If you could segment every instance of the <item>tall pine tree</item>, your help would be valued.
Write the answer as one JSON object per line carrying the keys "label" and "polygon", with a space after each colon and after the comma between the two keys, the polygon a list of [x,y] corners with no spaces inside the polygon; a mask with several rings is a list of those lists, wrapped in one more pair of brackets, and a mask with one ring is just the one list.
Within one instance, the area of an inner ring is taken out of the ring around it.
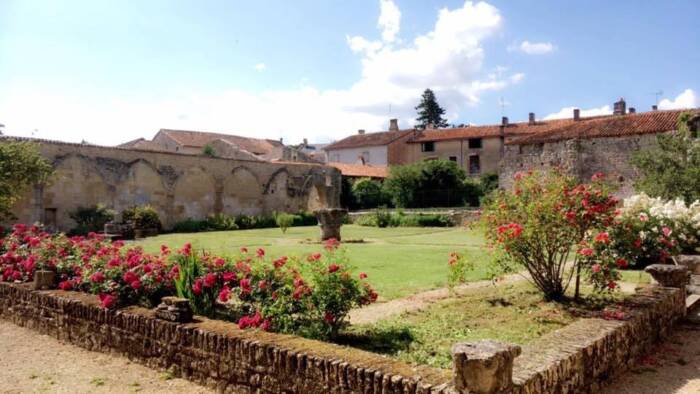
{"label": "tall pine tree", "polygon": [[449,126],[446,120],[441,116],[445,114],[445,111],[438,103],[434,93],[431,89],[426,89],[422,95],[421,101],[419,105],[414,108],[418,111],[418,116],[416,119],[417,124],[414,126],[419,129],[425,129],[430,124],[437,128],[445,127]]}

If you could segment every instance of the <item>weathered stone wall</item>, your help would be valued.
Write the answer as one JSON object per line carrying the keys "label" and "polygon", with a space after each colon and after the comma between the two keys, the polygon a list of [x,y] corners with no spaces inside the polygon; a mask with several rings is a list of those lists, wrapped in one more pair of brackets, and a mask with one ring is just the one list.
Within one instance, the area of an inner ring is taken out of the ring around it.
{"label": "weathered stone wall", "polygon": [[101,310],[95,296],[74,292],[48,291],[31,291],[28,285],[0,283],[0,317],[90,350],[119,353],[153,368],[171,370],[174,374],[227,393],[407,393],[448,393],[449,371],[425,367],[414,367],[371,353],[292,336],[240,329],[235,324],[196,317],[196,322],[185,324],[174,323],[154,318],[154,311],[138,307],[131,307],[116,311]]}
{"label": "weathered stone wall", "polygon": [[550,333],[523,347],[522,353],[515,361],[513,375],[514,393],[521,394],[560,393],[592,393],[600,391],[603,383],[626,371],[640,357],[652,349],[653,344],[667,336],[677,322],[685,316],[685,293],[683,289],[653,286],[640,291],[627,302],[629,309],[625,313],[625,320],[608,320],[593,318],[579,320],[564,328]]}
{"label": "weathered stone wall", "polygon": [[549,143],[525,145],[506,145],[503,158],[500,163],[499,182],[501,187],[506,189],[512,186],[514,174],[520,171],[537,170],[549,170],[553,168],[560,168],[578,177],[582,180],[588,180],[594,173],[601,172],[616,180],[620,187],[618,194],[622,196],[627,196],[633,193],[633,181],[638,174],[635,168],[629,163],[632,153],[644,149],[648,149],[656,146],[656,134],[651,134],[633,136],[571,140]]}
{"label": "weathered stone wall", "polygon": [[166,228],[186,218],[201,219],[212,213],[224,213],[229,215],[270,213],[276,211],[289,212],[339,206],[340,184],[341,176],[337,169],[321,165],[298,163],[280,163],[214,158],[198,155],[147,151],[43,141],[39,145],[40,151],[55,167],[56,173],[49,185],[36,186],[13,208],[19,222],[42,222],[64,231],[75,227],[69,214],[80,206],[86,207],[101,203],[119,212],[133,205],[151,204],[158,212]]}

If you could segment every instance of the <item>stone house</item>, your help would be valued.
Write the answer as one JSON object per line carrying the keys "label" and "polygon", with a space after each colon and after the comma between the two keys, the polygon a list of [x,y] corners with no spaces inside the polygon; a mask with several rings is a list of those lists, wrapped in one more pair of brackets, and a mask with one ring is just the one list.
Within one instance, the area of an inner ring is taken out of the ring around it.
{"label": "stone house", "polygon": [[316,162],[304,153],[292,147],[285,146],[281,140],[260,139],[233,135],[209,132],[165,129],[160,129],[151,141],[142,138],[119,145],[119,147],[192,154],[201,154],[206,146],[212,147],[216,156],[221,157],[247,160]]}
{"label": "stone house", "polygon": [[368,164],[378,166],[384,166],[410,163],[405,156],[405,143],[416,131],[412,129],[404,130],[399,130],[397,119],[391,119],[389,130],[380,132],[366,133],[365,130],[359,130],[357,134],[345,138],[329,145],[324,148],[329,163],[364,164]]}
{"label": "stone house", "polygon": [[542,121],[536,120],[534,113],[530,113],[528,122],[510,123],[507,117],[503,117],[501,124],[495,125],[470,126],[445,129],[427,129],[415,132],[413,136],[407,140],[406,146],[402,153],[403,161],[411,163],[424,160],[434,160],[439,159],[455,161],[471,176],[479,176],[486,173],[497,173],[499,169],[499,163],[504,154],[504,143],[516,137],[545,132],[572,122],[566,119]]}
{"label": "stone house", "polygon": [[[633,152],[654,147],[656,143],[656,134],[677,131],[677,123],[679,115],[689,110],[671,110],[663,111],[653,110],[649,112],[637,113],[632,107],[628,113],[623,99],[615,104],[615,114],[586,120],[578,117],[578,110],[574,110],[574,121],[560,127],[515,139],[506,142],[503,158],[500,164],[500,172],[499,183],[502,188],[508,188],[512,186],[514,176],[517,172],[531,170],[548,170],[554,168],[559,168],[577,176],[581,180],[589,179],[595,173],[602,172],[619,182],[619,195],[626,196],[633,192],[632,183],[638,172],[629,162]],[[696,123],[700,116],[692,119]],[[695,109],[690,111],[699,112]]]}

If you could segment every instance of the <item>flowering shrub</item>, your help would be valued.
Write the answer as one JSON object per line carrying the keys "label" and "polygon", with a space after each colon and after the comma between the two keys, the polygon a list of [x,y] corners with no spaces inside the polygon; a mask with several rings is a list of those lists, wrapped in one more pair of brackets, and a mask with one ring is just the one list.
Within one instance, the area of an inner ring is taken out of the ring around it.
{"label": "flowering shrub", "polygon": [[601,174],[596,174],[589,184],[577,184],[574,178],[555,171],[546,173],[532,172],[516,174],[513,190],[494,193],[492,201],[485,207],[483,216],[486,226],[487,238],[498,252],[496,263],[502,265],[504,269],[511,270],[516,266],[525,268],[536,286],[550,299],[558,299],[564,296],[572,278],[576,277],[578,294],[578,278],[580,274],[580,260],[585,260],[589,251],[580,248],[573,256],[573,269],[567,269],[571,251],[578,247],[592,228],[604,228],[612,224],[617,200],[611,196],[610,191]]}
{"label": "flowering shrub", "polygon": [[325,252],[310,255],[305,259],[282,257],[275,259],[268,258],[262,248],[253,253],[243,248],[235,258],[228,260],[204,254],[193,253],[189,244],[179,251],[175,259],[178,264],[179,278],[175,281],[179,295],[188,298],[197,313],[213,316],[217,313],[217,306],[232,319],[238,322],[240,328],[259,328],[272,331],[294,333],[315,337],[333,337],[344,324],[350,309],[374,302],[378,296],[365,280],[368,276],[361,274],[355,277],[338,242],[330,239],[325,246]]}
{"label": "flowering shrub", "polygon": [[453,290],[455,286],[466,282],[468,272],[474,269],[473,261],[463,254],[455,252],[452,252],[448,261],[448,289]]}
{"label": "flowering shrub", "polygon": [[155,306],[162,296],[176,293],[189,299],[195,313],[215,317],[223,316],[237,322],[240,328],[253,328],[325,338],[335,336],[345,323],[350,309],[376,302],[377,294],[366,281],[365,273],[355,274],[338,242],[332,239],[325,244],[324,252],[310,255],[303,259],[283,257],[271,259],[262,248],[250,253],[245,247],[233,258],[223,258],[193,251],[189,243],[174,254],[164,245],[158,255],[145,254],[140,247],[126,248],[122,241],[111,242],[94,233],[84,237],[67,237],[63,234],[51,235],[34,226],[16,225],[11,233],[0,239],[0,274],[3,281],[24,282],[32,281],[35,269],[50,269],[57,272],[59,289],[81,291],[98,295],[103,308],[137,304]]}

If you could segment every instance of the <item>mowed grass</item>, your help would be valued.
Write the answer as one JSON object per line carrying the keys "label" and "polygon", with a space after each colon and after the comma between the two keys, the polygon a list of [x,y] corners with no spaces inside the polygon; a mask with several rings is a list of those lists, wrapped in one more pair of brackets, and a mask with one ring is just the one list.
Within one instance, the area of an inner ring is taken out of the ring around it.
{"label": "mowed grass", "polygon": [[[465,252],[474,260],[475,268],[470,274],[469,280],[485,279],[489,254],[485,246],[483,235],[480,229],[450,228],[379,228],[345,225],[340,232],[345,240],[364,240],[364,243],[348,243],[344,244],[351,262],[358,272],[368,273],[370,282],[380,294],[380,300],[388,300],[407,296],[422,291],[446,286],[447,271],[449,254],[454,251]],[[148,252],[156,253],[164,243],[174,250],[189,242],[198,250],[205,250],[217,255],[235,255],[243,245],[252,250],[263,247],[269,256],[304,256],[322,250],[322,245],[308,242],[319,238],[319,228],[315,226],[289,228],[284,235],[279,228],[179,234],[167,234],[138,241]]]}

